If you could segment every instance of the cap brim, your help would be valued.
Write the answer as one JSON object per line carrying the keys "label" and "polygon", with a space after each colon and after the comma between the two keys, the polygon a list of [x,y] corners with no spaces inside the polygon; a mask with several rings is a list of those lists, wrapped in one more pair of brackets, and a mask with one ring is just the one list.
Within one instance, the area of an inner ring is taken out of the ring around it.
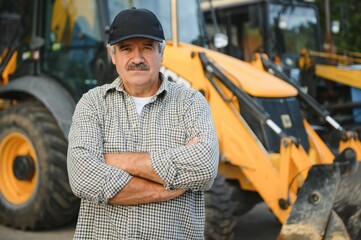
{"label": "cap brim", "polygon": [[128,39],[135,38],[144,38],[154,40],[159,42],[163,42],[164,40],[164,39],[149,35],[143,34],[132,34],[134,35],[129,35],[125,37],[120,38],[115,40],[110,41],[109,44],[109,45],[113,45],[117,43]]}

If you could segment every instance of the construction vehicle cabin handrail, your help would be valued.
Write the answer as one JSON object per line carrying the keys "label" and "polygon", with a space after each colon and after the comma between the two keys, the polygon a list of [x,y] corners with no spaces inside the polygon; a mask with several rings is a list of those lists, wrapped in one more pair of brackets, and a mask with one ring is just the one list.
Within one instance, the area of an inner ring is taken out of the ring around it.
{"label": "construction vehicle cabin handrail", "polygon": [[0,85],[4,84],[8,84],[9,80],[9,75],[13,73],[14,72],[16,68],[16,64],[17,52],[15,47],[11,46],[10,48],[4,50],[4,53],[0,53],[4,56],[1,56],[0,67]]}
{"label": "construction vehicle cabin handrail", "polygon": [[178,40],[178,22],[177,5],[177,0],[173,0],[171,1],[171,5],[172,23],[172,42],[173,46],[178,46],[179,41]]}
{"label": "construction vehicle cabin handrail", "polygon": [[1,74],[4,70],[9,61],[10,61],[11,57],[15,51],[16,49],[15,47],[11,47],[9,48],[4,50],[4,53],[6,50],[6,52],[2,58],[1,57],[0,66],[0,72]]}

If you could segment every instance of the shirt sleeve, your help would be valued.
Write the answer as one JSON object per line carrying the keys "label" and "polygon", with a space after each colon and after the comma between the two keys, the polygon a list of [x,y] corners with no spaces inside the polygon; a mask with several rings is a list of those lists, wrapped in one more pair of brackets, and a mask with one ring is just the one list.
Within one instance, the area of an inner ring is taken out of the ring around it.
{"label": "shirt sleeve", "polygon": [[128,173],[120,169],[107,165],[104,160],[103,141],[99,118],[99,114],[96,110],[96,104],[100,104],[91,97],[88,93],[79,101],[75,110],[72,123],[69,134],[69,143],[68,148],[67,163],[70,185],[74,194],[81,198],[105,204],[128,183],[131,177]]}
{"label": "shirt sleeve", "polygon": [[210,189],[217,174],[219,156],[218,141],[210,109],[208,104],[204,97],[198,92],[194,92],[194,95],[186,97],[187,101],[182,105],[186,106],[184,113],[184,122],[187,133],[189,137],[188,141],[198,135],[198,143],[192,145],[169,149],[164,151],[150,152],[150,158],[151,162],[155,171],[162,179],[165,183],[165,188],[172,190],[175,189],[189,189],[195,191],[205,191]]}

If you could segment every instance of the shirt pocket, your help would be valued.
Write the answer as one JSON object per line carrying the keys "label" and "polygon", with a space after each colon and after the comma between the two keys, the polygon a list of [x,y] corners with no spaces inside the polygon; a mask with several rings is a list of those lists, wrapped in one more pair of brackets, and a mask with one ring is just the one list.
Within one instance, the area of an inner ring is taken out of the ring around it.
{"label": "shirt pocket", "polygon": [[103,140],[104,152],[107,153],[117,153],[127,151],[127,141],[126,137],[124,133],[125,132],[124,127],[122,127],[121,121],[118,120],[120,119],[107,117],[104,122],[103,129]]}
{"label": "shirt pocket", "polygon": [[161,145],[159,146],[163,149],[167,149],[182,146],[187,144],[185,142],[186,138],[186,134],[184,130],[184,129],[179,126],[175,125],[171,126],[165,126],[160,128],[158,132],[157,141],[157,143]]}

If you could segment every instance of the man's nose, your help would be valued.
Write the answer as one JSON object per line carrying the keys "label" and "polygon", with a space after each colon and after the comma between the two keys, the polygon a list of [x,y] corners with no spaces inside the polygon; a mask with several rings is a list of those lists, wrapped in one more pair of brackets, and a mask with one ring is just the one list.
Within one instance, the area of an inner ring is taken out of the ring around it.
{"label": "man's nose", "polygon": [[134,50],[133,61],[135,63],[139,63],[144,62],[144,59],[142,51],[140,49],[136,49]]}

